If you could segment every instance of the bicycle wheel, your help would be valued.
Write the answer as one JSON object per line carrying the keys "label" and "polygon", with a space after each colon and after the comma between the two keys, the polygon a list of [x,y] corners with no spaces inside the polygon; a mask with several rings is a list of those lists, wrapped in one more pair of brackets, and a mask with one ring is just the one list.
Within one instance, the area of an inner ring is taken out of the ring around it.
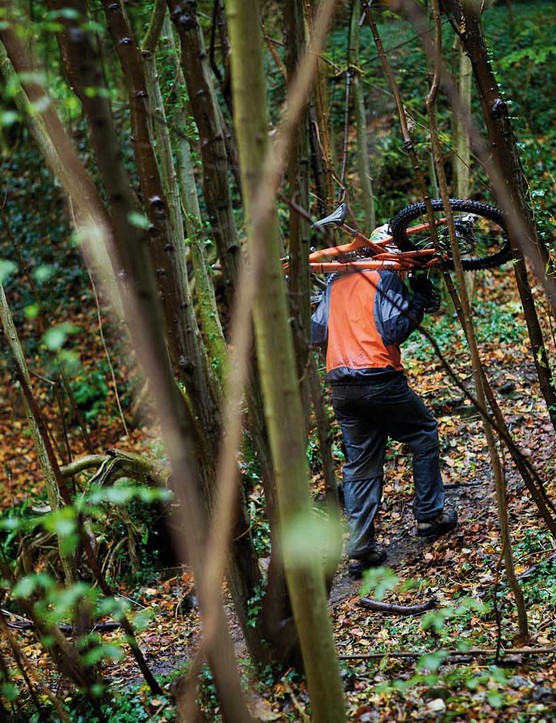
{"label": "bicycle wheel", "polygon": [[[493,268],[502,264],[511,257],[511,249],[501,211],[495,207],[474,200],[449,199],[453,213],[456,235],[464,269],[473,270]],[[424,201],[403,208],[389,223],[394,243],[403,251],[413,251],[433,247],[433,240]],[[435,199],[431,201],[434,216],[437,222],[438,251],[448,269],[452,269],[454,265],[452,256],[450,236],[441,199]],[[412,233],[411,229],[421,225],[425,228]]]}

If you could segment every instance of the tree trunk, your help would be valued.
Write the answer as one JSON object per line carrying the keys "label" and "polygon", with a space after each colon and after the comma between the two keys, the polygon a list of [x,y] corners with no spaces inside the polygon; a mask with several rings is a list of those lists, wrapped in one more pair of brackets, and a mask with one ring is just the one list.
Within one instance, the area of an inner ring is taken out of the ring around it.
{"label": "tree trunk", "polygon": [[[240,497],[234,511],[233,531],[228,573],[228,578],[236,612],[249,649],[255,660],[259,660],[266,653],[258,625],[248,618],[249,602],[260,588],[262,579],[250,529],[250,523],[244,499]],[[155,58],[152,54],[144,59],[148,79],[152,131],[160,161],[162,183],[169,202],[169,213],[177,228],[182,248],[175,260],[185,259],[184,231],[180,207],[180,197],[194,215],[191,226],[196,234],[202,223],[196,197],[193,202],[192,179],[184,178],[185,185],[181,194],[173,159],[168,124],[158,81]],[[211,358],[211,363],[217,362],[219,367],[218,379],[211,369],[203,345],[198,345],[204,367],[207,371],[207,378],[212,378],[215,398],[221,398],[221,384],[225,383],[227,348],[218,319],[215,299],[210,289],[201,237],[192,246],[199,312],[204,323],[205,332],[211,336],[211,347],[218,355]],[[217,458],[220,444],[214,444],[217,432],[220,440],[221,414],[220,410],[204,423],[210,424],[208,456],[200,461],[200,469],[205,482],[207,501],[211,517],[215,494],[214,483],[216,472],[215,462]],[[182,161],[186,160],[183,156],[185,141],[181,142]],[[184,127],[184,114],[177,111]],[[201,336],[195,325],[195,336]],[[184,268],[184,283],[188,282]],[[177,76],[181,76],[180,68]]]}
{"label": "tree trunk", "polygon": [[[332,136],[330,106],[328,88],[328,66],[323,59],[319,59],[317,71],[312,97],[311,123],[313,124],[313,139],[311,151],[317,156],[316,167],[321,177],[322,184],[319,191],[319,213],[328,214],[336,196],[334,174],[334,151],[332,143]],[[305,0],[305,21],[309,29],[307,40],[310,46],[312,42],[311,34],[317,3],[310,0]]]}
{"label": "tree trunk", "polygon": [[[144,244],[149,235],[134,220],[141,208],[123,164],[121,151],[102,70],[101,61],[91,35],[81,30],[76,20],[64,19],[64,30],[58,36],[64,68],[71,86],[81,101],[88,120],[95,157],[108,198],[111,222],[114,229],[119,256],[123,258],[128,239],[133,247]],[[185,301],[185,314],[176,316],[170,309],[170,300],[165,293],[170,324],[177,324],[178,333],[174,335],[173,360],[176,371],[191,390],[191,378],[198,376],[201,365],[194,338],[196,328],[192,318],[192,305],[190,301]],[[165,263],[180,266],[169,275],[175,278],[179,288],[180,297],[188,299],[186,270],[181,266],[185,254],[182,241],[174,236],[174,244],[178,244],[174,254],[166,253]],[[190,415],[190,423],[197,439],[197,449],[202,450],[204,435],[197,420],[210,420],[212,405],[210,409]],[[51,8],[71,7],[80,13],[80,18],[87,17],[85,3],[81,0],[48,0]],[[196,387],[205,390],[206,386],[202,379],[197,379]],[[167,274],[163,274],[158,280],[163,286]],[[97,93],[86,92],[87,87],[98,89]],[[122,263],[129,265],[132,261],[123,259]],[[204,394],[199,393],[201,407]],[[155,248],[150,239],[148,243],[151,249]]]}
{"label": "tree trunk", "polygon": [[[325,484],[327,502],[331,513],[335,514],[338,508],[337,480],[329,440],[328,418],[320,388],[317,369],[313,356],[309,353],[310,331],[310,309],[311,281],[307,258],[309,250],[309,230],[307,221],[303,219],[298,209],[303,211],[309,208],[309,113],[305,112],[301,121],[291,153],[288,166],[288,179],[290,187],[290,202],[289,254],[290,260],[289,296],[299,377],[304,408],[307,410],[307,426],[309,426],[309,413],[312,404],[315,413]],[[305,35],[305,15],[302,0],[288,0],[285,4],[286,52],[285,58],[288,80],[290,86],[299,68],[301,57],[307,45]]]}
{"label": "tree trunk", "polygon": [[227,4],[232,53],[232,81],[236,134],[240,156],[240,166],[248,227],[251,264],[258,286],[253,308],[257,346],[276,478],[286,573],[297,630],[301,644],[315,720],[339,723],[345,719],[343,698],[326,605],[324,575],[318,558],[311,554],[302,560],[294,560],[286,539],[294,520],[310,522],[311,506],[307,483],[308,473],[303,431],[304,425],[280,258],[280,240],[276,211],[264,231],[256,225],[258,187],[263,178],[263,165],[267,148],[267,113],[258,0],[228,0]]}
{"label": "tree trunk", "polygon": [[201,29],[199,25],[195,8],[196,4],[193,0],[168,0],[170,15],[180,39],[182,67],[192,111],[200,136],[200,150],[203,167],[203,191],[208,215],[227,286],[227,299],[231,301],[237,269],[237,255],[240,249],[236,226],[233,218],[229,166],[221,113],[218,107]]}
{"label": "tree trunk", "polygon": [[[164,311],[169,347],[173,366],[186,388],[188,396],[193,400],[202,423],[203,433],[198,441],[218,432],[218,408],[214,385],[199,343],[199,333],[189,292],[185,259],[185,245],[180,211],[175,197],[169,201],[162,181],[153,145],[151,111],[162,108],[156,101],[156,84],[152,89],[148,86],[143,59],[135,41],[125,9],[121,3],[103,0],[107,22],[117,50],[128,90],[134,152],[144,205],[150,224],[147,235],[153,266],[156,271],[158,288]],[[168,158],[172,154],[162,152],[166,168],[172,173]]]}
{"label": "tree trunk", "polygon": [[[196,302],[201,331],[211,365],[221,384],[225,381],[227,363],[227,349],[223,331],[219,316],[213,283],[209,275],[208,266],[204,245],[208,239],[203,229],[203,224],[195,180],[195,170],[191,150],[191,141],[176,130],[187,127],[189,120],[184,101],[181,97],[177,97],[172,112],[172,122],[167,126],[171,139],[171,146],[176,156],[175,180],[185,220],[188,244],[191,254],[191,260],[194,276]],[[162,30],[177,57],[172,28],[169,18],[165,18]],[[176,61],[173,65],[178,85],[185,84],[181,67]]]}
{"label": "tree trunk", "polygon": [[[452,133],[454,154],[452,163],[453,173],[453,197],[464,199],[469,198],[470,184],[471,144],[468,133],[459,113],[452,113]],[[460,40],[457,36],[454,40],[454,48],[458,68],[457,79],[459,94],[462,106],[466,109],[466,113],[470,116],[471,108],[472,69],[469,59],[463,50]],[[475,273],[468,273],[465,278],[469,297],[473,298],[476,277]]]}
{"label": "tree trunk", "polygon": [[540,324],[534,304],[525,264],[524,253],[531,260],[535,273],[545,286],[553,307],[556,311],[556,288],[546,272],[546,265],[550,263],[547,252],[537,235],[530,209],[526,200],[526,183],[515,141],[506,103],[502,99],[497,82],[491,67],[485,42],[480,23],[480,13],[468,5],[457,0],[444,0],[458,23],[459,31],[463,46],[471,61],[484,115],[492,155],[504,183],[504,195],[499,194],[499,202],[504,210],[516,262],[514,266],[517,284],[524,311],[541,390],[553,425],[556,430],[556,391]]}
{"label": "tree trunk", "polygon": [[360,24],[361,10],[359,0],[353,0],[350,33],[350,42],[348,64],[348,72],[352,73],[352,90],[355,114],[357,147],[356,147],[360,194],[358,199],[363,208],[366,228],[368,235],[375,228],[376,224],[371,172],[367,146],[367,127],[365,103],[361,73],[359,68],[360,54]]}
{"label": "tree trunk", "polygon": [[[485,374],[478,348],[472,317],[471,305],[468,297],[465,276],[461,263],[460,251],[457,240],[453,217],[450,212],[449,196],[436,117],[436,100],[441,74],[441,26],[438,0],[432,0],[432,10],[435,29],[435,52],[434,74],[431,88],[426,100],[432,146],[441,193],[448,221],[454,266],[459,288],[461,319],[471,356],[473,377],[476,397],[481,407],[486,409],[486,396],[483,381]],[[526,643],[529,637],[526,607],[523,594],[516,576],[512,550],[505,478],[491,425],[485,421],[484,429],[489,451],[491,463],[494,474],[496,498],[500,527],[502,554],[504,560],[507,578],[516,602],[521,642]]]}
{"label": "tree trunk", "polygon": [[[462,122],[458,113],[453,113],[452,118],[452,130],[454,154],[453,161],[453,169],[454,181],[453,185],[455,197],[465,199],[469,197],[469,188],[471,153],[471,145],[467,130]],[[471,108],[472,67],[468,57],[464,52],[460,40],[456,36],[454,44],[458,68],[458,88],[462,105],[467,109]]]}
{"label": "tree trunk", "polygon": [[[299,213],[298,209],[307,209],[309,204],[308,169],[308,129],[307,114],[304,114],[296,134],[288,164],[287,180],[289,185],[289,231],[290,279],[289,283],[290,295],[290,303],[295,329],[294,335],[301,376],[307,360],[310,317],[310,277],[307,259],[309,248],[309,230],[307,220]],[[285,56],[288,84],[292,83],[305,47],[304,18],[302,0],[286,0],[284,5],[286,49]]]}

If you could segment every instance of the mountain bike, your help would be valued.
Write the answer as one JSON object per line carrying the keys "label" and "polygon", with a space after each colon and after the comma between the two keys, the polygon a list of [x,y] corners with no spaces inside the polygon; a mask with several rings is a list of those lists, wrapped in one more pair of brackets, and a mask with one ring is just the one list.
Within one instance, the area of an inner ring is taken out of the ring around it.
{"label": "mountain bike", "polygon": [[[309,265],[313,273],[332,273],[370,269],[387,269],[404,272],[429,269],[437,264],[449,270],[454,268],[448,221],[442,200],[434,198],[431,202],[433,222],[429,219],[425,202],[415,203],[404,208],[391,219],[390,223],[378,227],[368,237],[346,224],[347,204],[342,203],[329,215],[313,223],[313,230],[333,225],[352,237],[351,242],[314,251],[309,254]],[[450,199],[449,203],[453,217],[456,238],[464,270],[476,270],[493,268],[501,265],[511,257],[511,249],[502,213],[498,208],[474,200]]]}

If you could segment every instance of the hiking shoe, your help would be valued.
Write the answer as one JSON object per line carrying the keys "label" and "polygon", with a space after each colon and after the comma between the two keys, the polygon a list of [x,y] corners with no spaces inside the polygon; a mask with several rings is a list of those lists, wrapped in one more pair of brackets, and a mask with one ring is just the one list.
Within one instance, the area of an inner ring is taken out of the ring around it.
{"label": "hiking shoe", "polygon": [[458,518],[456,510],[445,510],[435,517],[430,520],[424,521],[418,521],[417,526],[417,536],[433,539],[439,537],[456,528],[458,523]]}
{"label": "hiking shoe", "polygon": [[354,559],[349,560],[348,567],[348,574],[351,579],[357,580],[362,578],[364,572],[368,569],[381,566],[386,560],[387,556],[386,552],[377,548],[368,553],[362,560]]}

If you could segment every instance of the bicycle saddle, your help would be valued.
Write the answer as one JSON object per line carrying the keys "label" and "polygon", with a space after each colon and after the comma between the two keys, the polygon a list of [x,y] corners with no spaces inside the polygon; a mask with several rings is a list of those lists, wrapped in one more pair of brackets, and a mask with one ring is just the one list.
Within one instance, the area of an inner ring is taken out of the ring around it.
{"label": "bicycle saddle", "polygon": [[317,228],[322,227],[328,225],[342,225],[346,219],[347,211],[347,204],[343,202],[329,215],[324,218],[317,221],[312,224],[312,228]]}

